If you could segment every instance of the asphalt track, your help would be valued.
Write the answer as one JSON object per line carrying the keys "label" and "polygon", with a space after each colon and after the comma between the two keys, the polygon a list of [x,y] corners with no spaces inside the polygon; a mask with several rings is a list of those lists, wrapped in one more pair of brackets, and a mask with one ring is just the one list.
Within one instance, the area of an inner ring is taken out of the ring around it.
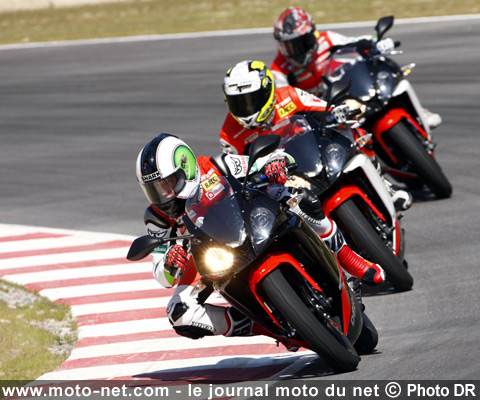
{"label": "asphalt track", "polygon": [[[144,233],[142,219],[146,202],[135,180],[134,167],[137,154],[144,144],[160,132],[174,133],[186,140],[198,155],[218,152],[218,132],[226,112],[221,90],[224,73],[233,64],[244,59],[272,60],[275,49],[271,33],[247,35],[140,41],[2,50],[0,54],[0,191],[0,222],[137,235]],[[452,183],[454,191],[451,199],[436,201],[418,192],[416,202],[403,219],[407,242],[407,257],[415,282],[413,291],[399,294],[377,291],[366,298],[367,312],[381,334],[377,353],[363,357],[357,371],[334,378],[341,379],[479,379],[480,315],[477,292],[480,282],[477,257],[480,214],[479,162],[480,142],[477,137],[480,99],[480,44],[480,26],[478,17],[470,20],[397,24],[389,34],[401,42],[405,54],[397,57],[401,63],[415,62],[417,66],[410,78],[424,106],[442,114],[444,122],[435,132],[437,159]],[[331,377],[322,361],[315,361],[291,374],[297,378],[322,379]],[[368,28],[339,29],[342,33],[356,35],[371,32]]]}

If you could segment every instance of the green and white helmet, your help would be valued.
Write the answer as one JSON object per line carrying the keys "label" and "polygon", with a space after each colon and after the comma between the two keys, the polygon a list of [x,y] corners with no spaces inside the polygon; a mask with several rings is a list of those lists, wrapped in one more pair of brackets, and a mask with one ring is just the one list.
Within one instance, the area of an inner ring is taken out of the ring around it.
{"label": "green and white helmet", "polygon": [[136,166],[137,179],[150,204],[169,217],[174,219],[183,214],[186,200],[191,193],[200,185],[200,173],[194,153],[187,144],[175,136],[163,132],[145,145],[138,155]]}

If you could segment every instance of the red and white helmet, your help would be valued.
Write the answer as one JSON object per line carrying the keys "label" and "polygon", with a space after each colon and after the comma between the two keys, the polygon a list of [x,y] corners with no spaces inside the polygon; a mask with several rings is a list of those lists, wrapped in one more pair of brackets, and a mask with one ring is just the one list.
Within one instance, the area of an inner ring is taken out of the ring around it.
{"label": "red and white helmet", "polygon": [[298,66],[306,66],[314,59],[318,46],[315,24],[310,14],[304,10],[298,7],[288,7],[278,18],[274,25],[274,37],[276,41],[280,52],[289,62]]}

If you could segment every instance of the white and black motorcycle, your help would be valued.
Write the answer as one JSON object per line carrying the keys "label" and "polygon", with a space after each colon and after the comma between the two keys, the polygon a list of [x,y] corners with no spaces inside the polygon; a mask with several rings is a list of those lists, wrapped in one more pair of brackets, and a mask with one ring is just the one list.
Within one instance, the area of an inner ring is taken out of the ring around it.
{"label": "white and black motorcycle", "polygon": [[[387,279],[398,292],[412,289],[413,279],[406,267],[405,255],[404,232],[400,225],[401,215],[398,215],[382,178],[369,158],[358,149],[368,138],[362,138],[356,142],[348,135],[349,129],[336,129],[338,124],[329,125],[319,122],[307,114],[287,117],[273,126],[271,132],[281,137],[281,148],[294,157],[297,166],[293,173],[307,183],[321,201],[324,213],[338,224],[351,247],[364,257],[381,265],[386,273]],[[343,96],[349,85],[342,83],[334,85],[330,95],[332,101]]]}
{"label": "white and black motorcycle", "polygon": [[[379,53],[375,47],[365,48],[364,41],[337,46],[331,49],[330,61],[324,77],[328,82],[351,81],[352,83],[348,96],[361,104],[364,110],[362,127],[373,134],[375,152],[384,166],[384,170],[400,182],[406,183],[411,190],[426,185],[437,198],[447,198],[451,196],[452,186],[434,157],[435,144],[423,109],[411,84],[406,78],[415,65],[411,64],[401,67],[388,56],[402,53],[393,49],[389,54]],[[393,25],[393,15],[379,19],[375,28],[379,42]],[[398,47],[400,43],[396,42],[394,46]]]}

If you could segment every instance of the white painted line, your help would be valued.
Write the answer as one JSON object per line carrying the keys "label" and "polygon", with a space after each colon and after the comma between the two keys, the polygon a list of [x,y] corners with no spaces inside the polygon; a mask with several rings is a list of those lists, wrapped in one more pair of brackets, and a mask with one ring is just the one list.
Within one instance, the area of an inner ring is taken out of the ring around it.
{"label": "white painted line", "polygon": [[71,236],[84,236],[92,238],[99,241],[114,240],[132,240],[136,238],[130,235],[126,235],[102,232],[85,231],[77,230],[63,229],[46,227],[23,225],[0,224],[0,237],[5,237],[25,234],[39,232],[44,232],[60,234],[65,234]]}
{"label": "white painted line", "polygon": [[[111,276],[138,273],[146,273],[152,271],[152,262],[143,262],[141,263],[132,263],[95,267],[58,269],[40,272],[6,275],[2,278],[15,282],[15,283],[24,285],[29,283],[53,281],[59,281],[67,279],[86,278],[92,277],[91,278],[103,276]],[[92,279],[92,283],[94,283],[94,279]]]}
{"label": "white painted line", "polygon": [[70,252],[56,254],[38,255],[37,256],[17,257],[5,259],[0,259],[0,270],[15,268],[21,268],[35,266],[55,264],[86,261],[114,258],[125,258],[128,253],[129,247],[118,247],[118,248],[103,250],[98,250],[74,252]]}
{"label": "white painted line", "polygon": [[147,353],[151,352],[177,350],[183,350],[195,348],[215,348],[219,346],[229,346],[248,345],[257,346],[266,344],[270,345],[275,344],[275,339],[265,336],[235,337],[212,336],[202,338],[199,342],[185,337],[179,336],[175,338],[163,338],[119,343],[115,343],[74,348],[68,360],[72,360],[102,356],[110,356],[126,354]]}
{"label": "white painted line", "polygon": [[[81,305],[75,305],[71,306],[72,315],[76,317],[84,315],[88,315],[98,313],[100,309],[102,313],[147,309],[156,307],[161,308],[166,308],[171,296],[167,296],[165,297],[161,297],[142,299],[116,301]],[[172,294],[173,296],[173,289]]]}
{"label": "white painted line", "polygon": [[170,330],[173,328],[165,315],[165,318],[156,318],[112,323],[81,326],[78,330],[78,335],[79,339],[103,336],[113,336],[130,334]]}
{"label": "white painted line", "polygon": [[103,238],[100,241],[98,237],[76,236],[65,236],[67,237],[22,240],[6,242],[0,242],[0,254],[5,253],[28,251],[33,250],[62,248],[74,246],[82,246],[103,243],[110,241]]}
{"label": "white painted line", "polygon": [[89,285],[65,287],[62,288],[46,289],[39,292],[41,295],[53,300],[63,299],[86,296],[90,296],[113,293],[132,292],[155,289],[161,289],[161,287],[153,278],[150,279],[131,281],[94,284]]}

